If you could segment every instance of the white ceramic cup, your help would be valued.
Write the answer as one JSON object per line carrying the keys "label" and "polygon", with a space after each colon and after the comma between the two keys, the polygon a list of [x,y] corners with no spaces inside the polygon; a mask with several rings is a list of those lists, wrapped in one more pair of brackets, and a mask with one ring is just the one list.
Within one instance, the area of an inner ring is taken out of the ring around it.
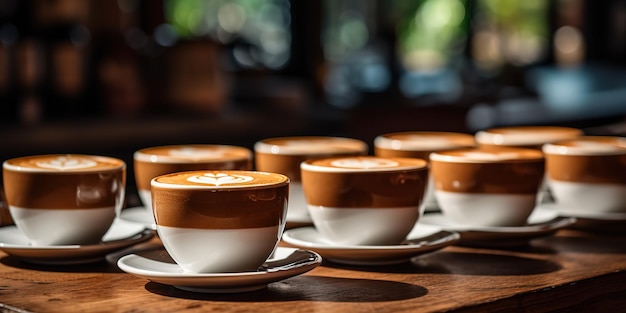
{"label": "white ceramic cup", "polygon": [[517,226],[524,225],[535,207],[537,193],[544,176],[544,158],[541,151],[534,149],[504,148],[476,149],[469,149],[432,153],[430,158],[431,162],[430,170],[435,186],[435,195],[444,216],[456,224],[472,226]]}
{"label": "white ceramic cup", "polygon": [[543,150],[546,157],[546,171],[548,179],[548,185],[557,204],[567,210],[588,213],[601,213],[626,212],[626,138],[604,136],[584,136],[576,139],[566,140],[544,145]]}
{"label": "white ceramic cup", "polygon": [[99,242],[110,227],[123,206],[126,176],[126,165],[122,160],[108,157],[84,155],[38,155],[11,159],[3,162],[3,176],[6,198],[13,221],[34,246],[95,244]]}
{"label": "white ceramic cup", "polygon": [[421,216],[420,208],[428,179],[428,168],[426,160],[411,158],[385,158],[370,156],[357,156],[353,157],[339,157],[307,160],[301,164],[303,186],[310,215],[318,232],[331,244],[364,245],[377,245],[398,244],[404,240]]}
{"label": "white ceramic cup", "polygon": [[195,273],[239,272],[256,271],[272,253],[281,238],[284,229],[288,200],[289,178],[280,174],[253,171],[217,170],[179,172],[156,177],[151,181],[153,206],[158,235],[167,251],[184,272]]}

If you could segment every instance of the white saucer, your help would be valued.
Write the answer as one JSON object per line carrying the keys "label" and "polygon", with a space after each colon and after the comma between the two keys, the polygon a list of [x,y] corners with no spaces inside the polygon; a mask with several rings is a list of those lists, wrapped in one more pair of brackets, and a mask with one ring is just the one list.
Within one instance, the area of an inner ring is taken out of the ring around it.
{"label": "white saucer", "polygon": [[158,283],[170,285],[182,290],[209,293],[229,293],[253,291],[265,288],[270,283],[282,280],[308,272],[321,264],[322,258],[315,252],[299,249],[278,247],[272,257],[256,272],[226,273],[204,273],[200,274],[186,273],[171,259],[165,250],[157,250],[143,255],[131,254],[120,258],[117,264],[121,270],[139,277]]}
{"label": "white saucer", "polygon": [[121,211],[120,218],[124,220],[144,225],[144,227],[149,229],[156,230],[156,224],[153,218],[146,208],[142,206],[138,206],[136,207],[126,208]]}
{"label": "white saucer", "polygon": [[559,205],[556,203],[544,203],[537,207],[543,210],[552,212],[561,216],[574,217],[578,220],[573,227],[578,229],[611,233],[622,233],[626,232],[626,213],[604,213],[589,211],[591,212],[581,212],[577,210],[572,210],[566,207]]}
{"label": "white saucer", "polygon": [[460,238],[456,232],[442,231],[440,227],[421,225],[414,228],[408,236],[406,241],[397,245],[369,246],[345,245],[337,245],[329,243],[318,232],[314,227],[306,227],[291,229],[284,232],[282,240],[291,245],[316,251],[326,259],[338,263],[353,265],[381,265],[401,263],[406,262],[413,257],[429,252],[441,249],[456,242]]}
{"label": "white saucer", "polygon": [[421,224],[435,225],[447,230],[457,232],[462,236],[457,244],[468,246],[491,247],[511,247],[525,245],[532,239],[551,235],[563,228],[571,225],[576,222],[576,218],[572,217],[561,217],[555,212],[541,209],[537,207],[530,216],[526,225],[520,226],[498,227],[458,225],[450,221],[441,213],[432,213],[424,214],[420,221]]}
{"label": "white saucer", "polygon": [[116,219],[107,233],[105,234],[101,243],[88,245],[31,246],[28,239],[15,225],[0,227],[0,249],[6,253],[32,263],[56,265],[77,264],[95,262],[103,259],[107,254],[144,241],[148,240],[153,237],[154,232],[150,230],[146,230],[143,225],[126,221],[120,219]]}
{"label": "white saucer", "polygon": [[596,220],[603,221],[626,221],[626,213],[611,213],[593,212],[591,207],[589,212],[582,212],[577,210],[573,210],[567,207],[560,205],[556,203],[543,203],[537,207],[543,210],[553,212],[561,216],[566,216],[579,218]]}

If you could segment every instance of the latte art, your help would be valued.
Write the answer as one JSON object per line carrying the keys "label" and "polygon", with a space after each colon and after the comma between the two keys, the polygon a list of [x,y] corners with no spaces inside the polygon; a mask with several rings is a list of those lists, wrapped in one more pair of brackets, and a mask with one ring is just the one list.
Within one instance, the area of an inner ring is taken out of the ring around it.
{"label": "latte art", "polygon": [[339,159],[332,162],[331,163],[332,166],[343,168],[356,168],[365,169],[384,168],[397,167],[398,163],[394,161],[384,159],[376,158],[347,158],[343,159]]}
{"label": "latte art", "polygon": [[463,154],[463,155],[469,159],[476,160],[505,160],[516,159],[520,157],[519,153],[505,152],[498,153],[498,152],[493,153],[477,152],[468,152]]}
{"label": "latte art", "polygon": [[225,152],[224,150],[214,149],[203,149],[191,147],[182,147],[177,149],[173,149],[169,151],[169,155],[182,158],[200,158],[207,159],[216,158],[220,158],[224,156]]}
{"label": "latte art", "polygon": [[255,179],[249,176],[233,174],[219,173],[206,173],[202,175],[192,176],[188,178],[187,177],[187,181],[194,183],[207,184],[217,186],[228,184],[237,184],[249,182]]}
{"label": "latte art", "polygon": [[36,165],[41,168],[60,170],[69,170],[82,169],[89,168],[97,166],[97,162],[90,160],[82,158],[78,158],[69,156],[61,156],[52,160],[36,162]]}

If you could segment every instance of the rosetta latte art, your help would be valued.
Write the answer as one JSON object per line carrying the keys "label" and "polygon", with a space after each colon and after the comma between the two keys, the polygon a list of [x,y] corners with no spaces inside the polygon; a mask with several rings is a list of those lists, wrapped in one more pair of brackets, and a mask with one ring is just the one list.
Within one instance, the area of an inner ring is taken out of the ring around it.
{"label": "rosetta latte art", "polygon": [[187,180],[194,183],[208,184],[218,186],[228,184],[236,184],[248,182],[254,180],[254,178],[249,176],[232,174],[218,173],[217,174],[211,173],[204,173],[206,174],[195,176],[189,177]]}
{"label": "rosetta latte art", "polygon": [[393,161],[382,159],[370,158],[366,159],[354,158],[349,158],[345,159],[342,159],[331,162],[332,166],[344,168],[360,168],[364,169],[377,168],[387,168],[394,167],[398,166],[398,163]]}
{"label": "rosetta latte art", "polygon": [[36,163],[37,166],[41,168],[55,169],[58,170],[71,170],[88,168],[97,166],[97,162],[88,159],[71,157],[72,156],[62,156],[55,159],[47,161],[41,161]]}

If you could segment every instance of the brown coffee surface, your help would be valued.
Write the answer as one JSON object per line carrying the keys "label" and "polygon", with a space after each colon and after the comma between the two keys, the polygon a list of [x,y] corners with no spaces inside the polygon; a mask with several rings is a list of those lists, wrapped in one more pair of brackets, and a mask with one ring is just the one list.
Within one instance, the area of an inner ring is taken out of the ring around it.
{"label": "brown coffee surface", "polygon": [[4,167],[11,167],[13,170],[24,171],[59,172],[89,172],[105,170],[115,170],[126,166],[122,160],[108,157],[72,154],[56,154],[54,155],[44,155],[28,156],[16,158],[5,161]]}
{"label": "brown coffee surface", "polygon": [[474,136],[468,134],[448,132],[400,132],[381,135],[376,138],[374,147],[375,155],[383,157],[408,157],[421,158],[427,160],[430,153],[437,151],[443,151],[474,147],[476,145]]}
{"label": "brown coffee surface", "polygon": [[289,186],[289,180],[281,174],[244,171],[195,171],[170,174],[158,177],[153,180],[152,189],[153,209],[157,225],[163,226],[205,229],[229,229],[266,227],[280,225],[283,221],[287,205]]}
{"label": "brown coffee surface", "polygon": [[209,163],[244,162],[252,159],[252,152],[248,149],[243,147],[223,145],[204,145],[198,144],[196,145],[176,145],[152,147],[142,149],[136,152],[134,158],[139,161],[153,163],[178,163],[176,164],[200,162]]}
{"label": "brown coffee surface", "polygon": [[542,153],[538,150],[510,148],[499,148],[494,150],[476,149],[470,149],[438,153],[431,155],[431,173],[435,185],[435,189],[450,192],[473,193],[518,194],[536,194],[544,176],[545,164]]}

